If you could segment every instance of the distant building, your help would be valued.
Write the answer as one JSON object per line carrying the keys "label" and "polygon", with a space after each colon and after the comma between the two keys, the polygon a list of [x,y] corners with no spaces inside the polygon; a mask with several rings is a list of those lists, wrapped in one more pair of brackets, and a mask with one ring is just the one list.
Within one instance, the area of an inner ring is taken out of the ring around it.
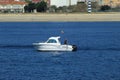
{"label": "distant building", "polygon": [[0,12],[13,13],[24,13],[24,6],[28,3],[18,0],[0,0]]}
{"label": "distant building", "polygon": [[114,8],[115,7],[120,6],[120,0],[78,0],[78,2],[89,2],[87,1],[95,2],[99,2],[97,3],[101,6],[102,5],[108,5]]}
{"label": "distant building", "polygon": [[98,0],[99,4],[102,5],[108,5],[114,8],[115,7],[120,6],[120,0]]}
{"label": "distant building", "polygon": [[50,4],[51,0],[45,0],[43,1],[47,2],[47,6],[50,7]]}

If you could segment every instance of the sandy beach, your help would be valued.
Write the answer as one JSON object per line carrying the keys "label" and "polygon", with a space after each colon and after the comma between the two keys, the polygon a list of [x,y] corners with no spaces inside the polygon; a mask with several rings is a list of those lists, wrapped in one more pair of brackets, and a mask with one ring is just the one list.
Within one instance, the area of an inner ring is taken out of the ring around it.
{"label": "sandy beach", "polygon": [[49,13],[44,13],[28,14],[20,14],[22,13],[18,14],[0,14],[0,22],[51,22],[58,21],[69,22],[73,21],[71,22],[77,21],[77,22],[81,21],[79,22],[84,21],[92,21],[90,22],[95,21],[120,21],[120,13],[118,12],[116,13],[89,13],[91,14],[87,13],[70,13],[56,14],[52,13],[54,14],[51,13],[47,14]]}

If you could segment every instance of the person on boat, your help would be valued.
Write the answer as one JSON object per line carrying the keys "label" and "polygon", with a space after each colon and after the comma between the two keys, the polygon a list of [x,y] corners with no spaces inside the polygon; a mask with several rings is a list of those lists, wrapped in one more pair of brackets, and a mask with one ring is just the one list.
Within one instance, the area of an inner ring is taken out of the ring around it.
{"label": "person on boat", "polygon": [[67,44],[67,39],[65,39],[64,44]]}

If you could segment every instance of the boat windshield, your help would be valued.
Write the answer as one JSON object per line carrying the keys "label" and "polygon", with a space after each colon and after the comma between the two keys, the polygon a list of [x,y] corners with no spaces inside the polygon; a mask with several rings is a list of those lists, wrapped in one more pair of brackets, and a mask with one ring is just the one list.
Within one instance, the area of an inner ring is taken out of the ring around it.
{"label": "boat windshield", "polygon": [[51,39],[46,43],[57,43],[57,41],[53,39]]}

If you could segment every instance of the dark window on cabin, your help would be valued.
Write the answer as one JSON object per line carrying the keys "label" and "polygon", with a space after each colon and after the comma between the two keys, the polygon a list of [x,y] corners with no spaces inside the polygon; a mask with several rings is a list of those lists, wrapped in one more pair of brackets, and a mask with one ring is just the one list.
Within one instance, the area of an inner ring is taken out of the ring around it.
{"label": "dark window on cabin", "polygon": [[57,43],[57,41],[53,39],[51,39],[46,43]]}

